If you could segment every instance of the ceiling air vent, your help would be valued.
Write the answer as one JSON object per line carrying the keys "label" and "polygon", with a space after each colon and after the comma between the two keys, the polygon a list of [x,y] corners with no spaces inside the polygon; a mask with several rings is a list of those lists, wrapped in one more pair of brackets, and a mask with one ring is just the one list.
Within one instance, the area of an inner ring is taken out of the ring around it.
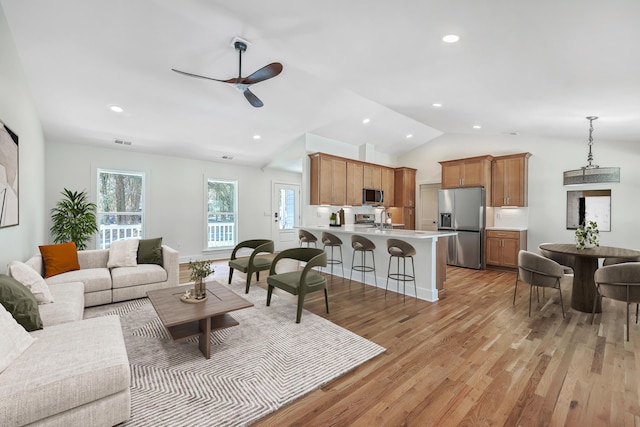
{"label": "ceiling air vent", "polygon": [[129,141],[125,141],[117,139],[113,141],[116,142],[114,143],[121,145],[125,145],[129,146],[133,144]]}
{"label": "ceiling air vent", "polygon": [[228,160],[232,160],[233,158],[233,156],[225,155],[221,157],[223,158],[222,159]]}

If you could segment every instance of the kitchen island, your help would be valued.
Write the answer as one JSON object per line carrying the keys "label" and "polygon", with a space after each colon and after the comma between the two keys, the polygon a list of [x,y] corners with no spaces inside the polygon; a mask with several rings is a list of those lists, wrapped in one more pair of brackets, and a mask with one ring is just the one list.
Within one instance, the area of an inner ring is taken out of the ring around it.
{"label": "kitchen island", "polygon": [[[322,247],[320,235],[324,231],[332,233],[339,237],[343,242],[342,248],[345,278],[348,279],[351,272],[351,264],[353,253],[351,245],[351,236],[357,234],[367,237],[376,244],[375,256],[376,278],[373,272],[364,274],[364,281],[367,285],[376,286],[376,279],[378,288],[385,288],[389,258],[386,241],[390,238],[405,240],[416,248],[414,259],[417,293],[418,298],[429,301],[437,301],[439,291],[443,290],[443,286],[446,275],[446,261],[447,237],[456,235],[456,232],[438,232],[414,230],[384,229],[348,224],[338,227],[324,225],[308,226],[300,227],[315,234],[318,238],[318,247]],[[395,280],[389,279],[388,290],[403,293],[402,282],[400,288]],[[353,271],[353,280],[363,282],[363,272]],[[412,282],[406,282],[407,295],[413,296],[414,291]],[[334,265],[333,274],[340,275],[342,271],[339,265]],[[407,259],[407,271],[411,272],[411,263]],[[367,266],[371,263],[370,255],[367,255]],[[339,256],[339,252],[334,249],[334,255]],[[356,264],[360,264],[360,260],[356,260]]]}

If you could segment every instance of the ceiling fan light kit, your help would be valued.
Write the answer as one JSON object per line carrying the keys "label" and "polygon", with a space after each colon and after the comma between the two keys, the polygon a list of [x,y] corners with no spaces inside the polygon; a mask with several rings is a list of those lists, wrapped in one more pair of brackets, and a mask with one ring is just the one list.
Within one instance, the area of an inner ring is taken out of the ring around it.
{"label": "ceiling fan light kit", "polygon": [[224,80],[204,76],[173,69],[173,71],[183,75],[226,83],[233,84],[235,88],[242,92],[249,103],[258,109],[264,105],[262,101],[248,89],[251,85],[274,77],[278,75],[282,72],[283,68],[282,64],[277,62],[272,63],[265,66],[246,77],[242,77],[242,54],[248,49],[249,42],[239,37],[233,37],[232,43],[239,56],[239,66],[238,77]]}
{"label": "ceiling fan light kit", "polygon": [[577,185],[599,183],[620,182],[620,167],[601,167],[592,163],[593,159],[592,149],[593,141],[592,132],[593,134],[593,121],[599,118],[595,116],[589,116],[585,118],[590,121],[589,134],[589,151],[587,159],[589,164],[576,170],[566,171],[563,174],[563,181],[564,185]]}

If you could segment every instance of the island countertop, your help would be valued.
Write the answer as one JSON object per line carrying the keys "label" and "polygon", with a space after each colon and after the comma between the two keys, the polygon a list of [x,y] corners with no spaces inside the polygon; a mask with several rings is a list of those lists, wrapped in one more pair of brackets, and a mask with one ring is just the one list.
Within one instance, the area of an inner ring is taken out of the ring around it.
{"label": "island countertop", "polygon": [[457,232],[453,231],[428,231],[416,230],[394,229],[385,229],[381,230],[377,228],[369,226],[363,226],[352,224],[346,224],[338,227],[326,225],[317,225],[301,227],[302,228],[310,230],[325,231],[338,233],[355,234],[360,234],[364,236],[383,236],[388,238],[392,237],[402,239],[431,239],[441,237],[457,236]]}
{"label": "island countertop", "polygon": [[[375,245],[374,255],[376,266],[376,272],[353,274],[354,278],[372,286],[388,288],[392,291],[402,294],[405,288],[394,280],[387,280],[387,271],[390,267],[387,240],[393,238],[407,241],[416,249],[415,260],[416,291],[410,283],[406,283],[407,297],[414,296],[417,292],[417,297],[429,301],[437,301],[439,292],[443,290],[446,277],[447,237],[458,235],[456,231],[430,231],[395,229],[386,229],[380,230],[369,225],[347,224],[341,226],[317,225],[300,227],[318,236],[318,247],[322,247],[321,232],[329,232],[339,237],[343,243],[340,248],[340,252],[344,252],[343,259],[344,274],[351,278],[350,270],[354,261],[354,254],[351,245],[351,237],[356,234],[369,238]],[[334,274],[340,274],[343,269],[334,265],[332,270]],[[393,268],[397,267],[395,262]]]}

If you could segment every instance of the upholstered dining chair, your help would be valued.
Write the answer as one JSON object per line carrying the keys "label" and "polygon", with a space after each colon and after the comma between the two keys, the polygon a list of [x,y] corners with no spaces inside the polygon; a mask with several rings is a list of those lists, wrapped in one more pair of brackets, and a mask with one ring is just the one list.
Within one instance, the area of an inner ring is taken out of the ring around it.
{"label": "upholstered dining chair", "polygon": [[[538,250],[539,254],[543,256],[556,262],[562,266],[564,270],[564,274],[569,275],[575,274],[573,270],[575,262],[573,256],[566,254],[554,252],[548,250],[542,249],[539,246]],[[546,243],[542,243],[542,245]]]}
{"label": "upholstered dining chair", "polygon": [[529,317],[531,314],[531,302],[533,287],[540,288],[553,288],[558,289],[560,297],[560,302],[564,319],[564,309],[561,288],[561,280],[565,275],[563,266],[552,260],[538,254],[520,249],[518,256],[518,270],[515,283],[513,304],[515,305],[518,281],[522,281],[530,285],[529,306]]}
{"label": "upholstered dining chair", "polygon": [[[603,262],[603,266],[613,265],[618,264],[632,262],[640,262],[640,257],[624,258],[613,257],[611,258],[605,258]],[[640,312],[640,304],[636,303],[636,323],[638,323],[638,320]]]}
{"label": "upholstered dining chair", "polygon": [[640,262],[626,262],[624,263],[614,264],[601,267],[595,272],[594,276],[597,292],[592,313],[592,323],[595,316],[596,301],[600,298],[605,297],[626,303],[626,340],[629,341],[629,304],[633,303],[640,304]]}
{"label": "upholstered dining chair", "polygon": [[[256,256],[262,253],[274,253],[274,241],[265,239],[254,239],[244,241],[237,244],[233,250],[231,256],[229,263],[229,285],[231,282],[234,270],[237,270],[246,273],[246,286],[245,293],[249,293],[251,278],[254,272],[256,273],[256,280],[259,281],[259,272],[265,270],[269,270],[272,262],[270,258]],[[244,249],[252,249],[251,255],[238,258],[238,252]]]}
{"label": "upholstered dining chair", "polygon": [[[317,266],[326,267],[327,263],[327,254],[323,249],[315,248],[294,248],[284,250],[278,254],[272,262],[268,279],[267,277],[268,290],[266,306],[270,306],[273,289],[276,288],[280,289],[298,297],[296,323],[300,323],[304,300],[307,294],[321,290],[324,290],[326,308],[326,312],[329,313],[328,295],[326,286],[327,282],[325,277],[312,269]],[[287,259],[291,259],[307,263],[302,270],[278,273],[277,268],[278,262]]]}

